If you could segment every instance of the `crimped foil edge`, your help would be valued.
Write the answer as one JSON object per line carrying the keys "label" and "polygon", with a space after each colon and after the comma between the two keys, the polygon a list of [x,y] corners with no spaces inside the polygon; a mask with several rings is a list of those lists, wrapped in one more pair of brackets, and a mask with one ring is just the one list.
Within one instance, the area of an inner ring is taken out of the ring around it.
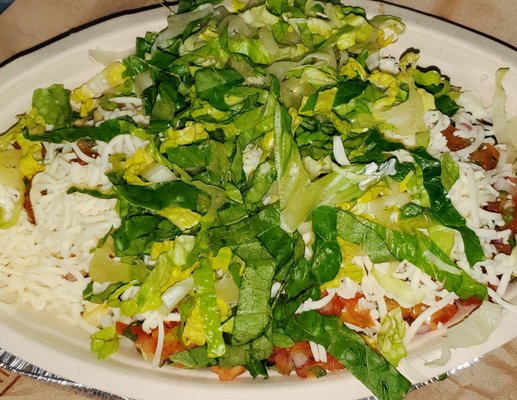
{"label": "crimped foil edge", "polygon": [[[82,384],[75,382],[51,373],[27,362],[0,348],[0,367],[13,372],[39,380],[72,388],[78,392],[86,394],[99,399],[108,400],[132,400],[127,397],[122,397]],[[481,358],[475,358],[456,367],[440,375],[412,385],[411,391],[424,387],[432,383],[443,380],[465,369],[470,367],[478,362]],[[371,396],[359,400],[376,400],[377,397]]]}

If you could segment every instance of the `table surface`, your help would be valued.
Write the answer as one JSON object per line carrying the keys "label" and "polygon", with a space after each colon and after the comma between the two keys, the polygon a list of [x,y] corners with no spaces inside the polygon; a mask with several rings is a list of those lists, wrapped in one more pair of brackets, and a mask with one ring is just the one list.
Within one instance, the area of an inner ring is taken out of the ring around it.
{"label": "table surface", "polygon": [[[84,24],[117,12],[156,4],[155,0],[76,0],[72,1],[48,0],[16,0],[14,4],[0,15],[0,63],[19,53]],[[506,400],[514,399],[517,391],[517,338],[504,346],[488,354],[473,366],[463,370],[443,381],[434,383],[409,394],[408,400],[440,399],[445,400],[487,400],[491,399]],[[489,35],[512,46],[517,48],[517,0],[390,0],[391,3],[422,11]],[[0,395],[1,399],[22,400],[51,399],[84,400],[92,398],[78,390],[38,381],[0,369]]]}

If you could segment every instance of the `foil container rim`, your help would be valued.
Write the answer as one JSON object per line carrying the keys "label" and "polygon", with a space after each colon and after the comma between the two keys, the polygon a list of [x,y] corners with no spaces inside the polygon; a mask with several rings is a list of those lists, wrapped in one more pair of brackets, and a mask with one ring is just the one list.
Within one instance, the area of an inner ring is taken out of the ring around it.
{"label": "foil container rim", "polygon": [[[72,388],[81,393],[97,398],[107,400],[131,400],[131,398],[123,397],[100,390],[93,387],[69,380],[60,376],[51,373],[28,362],[19,358],[0,347],[0,367],[15,373],[29,377],[34,379]],[[416,390],[438,381],[441,381],[479,362],[482,357],[478,357],[449,370],[447,372],[412,385],[410,391]],[[376,400],[375,395],[357,400]]]}

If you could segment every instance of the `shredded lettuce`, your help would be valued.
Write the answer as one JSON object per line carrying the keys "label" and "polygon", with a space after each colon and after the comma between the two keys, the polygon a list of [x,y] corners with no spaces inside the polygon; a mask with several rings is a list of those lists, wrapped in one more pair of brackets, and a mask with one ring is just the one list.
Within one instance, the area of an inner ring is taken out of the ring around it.
{"label": "shredded lettuce", "polygon": [[[233,1],[234,13],[211,0],[179,1],[179,13],[169,15],[166,29],[137,38],[135,53],[115,62],[71,92],[58,84],[34,91],[31,110],[0,137],[0,228],[7,229],[21,218],[26,185],[44,167],[45,143],[92,142],[101,153],[108,142],[111,188],[73,186],[66,193],[82,193],[96,198],[115,199],[121,225],[107,233],[93,252],[84,299],[89,305],[83,317],[98,327],[105,326],[108,315],[144,327],[140,339],[160,323],[179,320],[172,330],[167,324],[164,350],[174,352],[166,360],[190,369],[214,366],[223,369],[245,366],[253,377],[266,376],[273,351],[307,341],[319,344],[381,399],[402,399],[411,383],[395,368],[408,353],[403,340],[409,326],[401,308],[419,307],[430,292],[401,274],[401,261],[417,266],[416,274],[463,299],[487,299],[487,287],[455,259],[455,245],[463,245],[468,263],[475,268],[486,258],[479,238],[451,202],[448,193],[459,179],[459,165],[448,152],[436,159],[425,150],[431,134],[425,119],[431,109],[452,117],[458,110],[458,90],[438,69],[418,66],[418,54],[410,50],[385,69],[379,52],[404,32],[404,24],[393,16],[368,17],[362,8],[345,6],[336,1],[293,0]],[[309,309],[327,295],[342,297],[335,304],[375,303],[361,293],[369,284],[382,289],[382,295],[400,304],[374,319],[374,327],[349,329],[340,318]],[[450,330],[444,349],[459,347],[458,336],[468,330],[480,336],[466,339],[466,344],[482,342],[498,322],[499,311],[487,302],[465,322]],[[508,122],[502,82],[506,69],[497,73],[492,117],[499,144],[506,145],[511,160],[517,157],[516,118]],[[102,359],[118,350],[118,336],[113,325],[91,335],[91,349]],[[117,144],[123,134],[137,136],[145,143],[124,155]],[[489,319],[488,330],[481,329],[481,318]],[[178,346],[168,346],[172,334]],[[120,108],[124,98],[132,105]],[[311,371],[320,376],[323,367]]]}
{"label": "shredded lettuce", "polygon": [[72,109],[70,103],[70,91],[64,88],[63,85],[54,84],[47,88],[34,90],[32,101],[33,108],[37,110],[39,115],[44,119],[46,124],[50,125],[54,128],[59,128],[71,125],[70,124],[72,119]]}
{"label": "shredded lettuce", "polygon": [[397,366],[401,359],[407,356],[407,351],[404,345],[403,340],[406,329],[406,323],[403,319],[401,309],[398,307],[391,311],[381,320],[381,327],[378,336],[378,347],[381,352],[388,360],[392,365]]}
{"label": "shredded lettuce", "polygon": [[[222,356],[226,350],[222,334],[220,321],[221,319],[217,303],[217,298],[214,285],[214,274],[209,260],[203,259],[200,262],[200,268],[196,269],[193,274],[197,293],[197,302],[196,304],[199,308],[199,314],[205,341],[206,339],[208,357],[213,358]],[[205,343],[196,343],[200,345]]]}
{"label": "shredded lettuce", "polygon": [[479,308],[474,311],[470,316],[463,321],[447,330],[447,336],[443,342],[441,349],[442,353],[440,358],[427,364],[441,366],[445,365],[450,359],[452,349],[469,347],[479,345],[485,343],[494,330],[499,326],[501,318],[501,313],[502,309],[500,305],[494,304],[487,301],[484,301]]}
{"label": "shredded lettuce", "polygon": [[495,83],[495,89],[492,107],[492,114],[495,134],[499,142],[507,146],[507,154],[509,161],[514,162],[517,157],[517,116],[515,116],[509,121],[506,111],[506,94],[502,82],[508,70],[507,68],[501,68],[496,72]]}
{"label": "shredded lettuce", "polygon": [[119,347],[119,342],[117,333],[114,326],[111,326],[98,331],[91,335],[91,348],[92,352],[97,353],[98,359],[103,359],[109,356],[117,351]]}
{"label": "shredded lettuce", "polygon": [[91,261],[89,267],[89,276],[96,282],[102,283],[107,282],[113,283],[118,282],[143,281],[149,273],[148,269],[141,265],[137,265],[114,260],[112,257],[114,253],[114,243],[112,237],[108,236],[101,247],[97,248]]}
{"label": "shredded lettuce", "polygon": [[[374,104],[373,114],[382,124],[380,127],[386,137],[393,140],[402,142],[406,146],[410,148],[419,145],[426,144],[428,140],[429,130],[425,124],[424,117],[425,112],[434,108],[434,101],[433,96],[423,90],[417,88],[410,71],[415,68],[417,56],[412,53],[407,53],[400,62],[401,70],[399,75],[399,79],[408,86],[407,98],[401,103],[395,105],[395,100],[398,90],[387,91],[388,97]],[[392,105],[386,105],[387,100]]]}
{"label": "shredded lettuce", "polygon": [[377,283],[395,298],[402,301],[403,304],[412,307],[421,303],[425,298],[425,292],[412,287],[410,283],[394,277],[390,275],[395,271],[389,267],[387,273],[380,271],[378,267],[374,267],[372,270],[372,276],[376,279]]}

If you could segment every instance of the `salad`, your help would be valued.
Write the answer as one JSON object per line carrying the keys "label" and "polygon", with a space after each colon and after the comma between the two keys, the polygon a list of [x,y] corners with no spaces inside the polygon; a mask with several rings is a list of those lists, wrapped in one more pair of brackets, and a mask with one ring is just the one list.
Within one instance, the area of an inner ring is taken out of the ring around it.
{"label": "salad", "polygon": [[[487,110],[470,94],[453,85],[438,69],[419,65],[419,52],[409,50],[396,60],[383,52],[406,29],[398,17],[380,15],[369,18],[363,9],[329,1],[293,0],[233,1],[230,8],[200,0],[179,3],[179,13],[170,13],[166,29],[137,38],[135,51],[124,55],[95,51],[91,56],[107,65],[98,75],[71,91],[59,83],[34,91],[31,110],[20,116],[16,124],[0,136],[0,237],[6,244],[0,256],[0,301],[27,301],[39,309],[59,312],[91,333],[91,348],[102,360],[130,342],[151,365],[210,369],[226,382],[246,372],[255,378],[277,373],[312,378],[347,369],[380,399],[402,399],[411,388],[411,381],[396,368],[405,362],[412,340],[431,331],[444,336],[441,363],[447,362],[451,349],[483,343],[498,325],[503,307],[516,311],[504,298],[516,274],[515,170],[517,118],[507,121],[503,83],[505,68],[497,72],[493,109]],[[16,252],[16,244],[32,242],[25,260]]]}

